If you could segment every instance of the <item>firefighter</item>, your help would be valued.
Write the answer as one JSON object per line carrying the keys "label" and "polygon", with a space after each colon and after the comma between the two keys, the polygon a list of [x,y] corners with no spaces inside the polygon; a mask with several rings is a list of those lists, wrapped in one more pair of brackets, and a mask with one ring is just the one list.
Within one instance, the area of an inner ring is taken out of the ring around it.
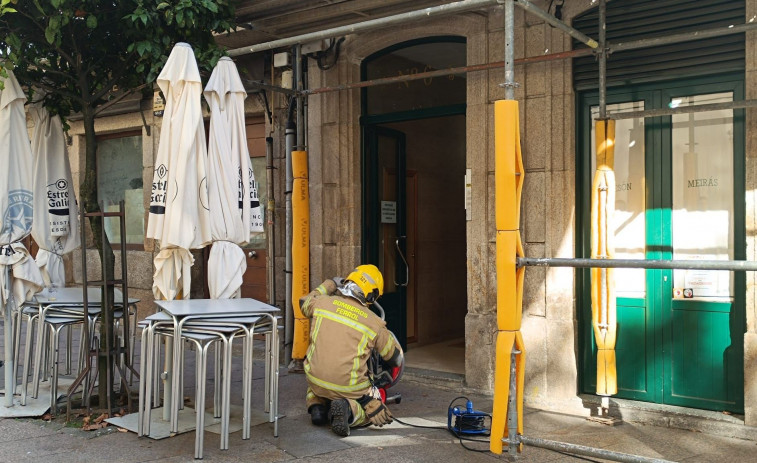
{"label": "firefighter", "polygon": [[392,414],[381,400],[377,388],[372,386],[367,364],[372,349],[376,349],[390,366],[401,366],[403,361],[402,348],[383,320],[369,309],[369,305],[383,294],[383,278],[379,270],[373,265],[361,265],[356,268],[343,280],[339,278],[328,279],[300,300],[300,306],[304,315],[311,319],[310,344],[304,363],[305,374],[309,385],[306,400],[312,424],[321,425],[330,423],[332,431],[339,436],[349,436],[351,427],[370,425],[382,426],[392,422]]}

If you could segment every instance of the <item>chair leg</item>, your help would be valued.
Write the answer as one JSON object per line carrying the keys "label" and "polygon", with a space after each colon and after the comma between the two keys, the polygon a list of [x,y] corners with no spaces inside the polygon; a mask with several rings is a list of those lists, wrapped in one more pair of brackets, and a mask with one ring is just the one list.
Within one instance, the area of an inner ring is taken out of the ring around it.
{"label": "chair leg", "polygon": [[243,420],[242,439],[246,440],[250,438],[250,431],[252,387],[253,355],[252,335],[254,328],[246,331],[244,340],[243,359]]}
{"label": "chair leg", "polygon": [[25,406],[26,405],[28,389],[29,370],[31,362],[31,355],[32,339],[34,335],[34,326],[38,316],[30,316],[27,321],[27,333],[25,342],[24,365],[22,383],[22,394],[21,405]]}
{"label": "chair leg", "polygon": [[22,330],[21,326],[24,316],[20,309],[13,312],[13,317],[15,321],[14,328],[14,337],[13,341],[14,343],[13,354],[14,356],[13,373],[12,373],[15,384],[17,384],[18,378],[19,361],[20,357],[21,337]]}
{"label": "chair leg", "polygon": [[66,327],[66,346],[65,359],[66,363],[65,372],[66,375],[70,375],[72,371],[72,354],[73,344],[72,340],[73,326],[70,325]]}
{"label": "chair leg", "polygon": [[271,337],[270,333],[265,333],[265,356],[266,360],[265,362],[266,366],[265,370],[264,389],[264,413],[270,413],[271,409],[271,378],[272,374],[271,363]]}
{"label": "chair leg", "polygon": [[220,343],[217,343],[214,349],[215,358],[214,367],[214,397],[213,412],[214,418],[220,418],[222,413],[220,399],[221,401],[221,381],[222,373],[221,350],[222,348]]}
{"label": "chair leg", "polygon": [[[180,395],[179,402],[179,410],[184,410],[183,390],[184,392],[184,379],[183,368],[182,369],[181,373],[178,378]],[[181,359],[180,364],[183,366],[185,359],[185,342],[180,340],[180,355]]]}
{"label": "chair leg", "polygon": [[44,331],[44,317],[40,314],[37,318],[37,329],[34,362],[34,367],[32,385],[32,392],[31,396],[36,399],[38,397],[39,389],[39,380],[42,355],[42,351],[44,347],[45,334]]}
{"label": "chair leg", "polygon": [[53,416],[57,415],[57,397],[58,393],[57,389],[59,364],[58,360],[59,356],[59,338],[60,332],[65,326],[51,326],[50,333],[51,350],[50,354],[51,368],[51,376],[50,380],[51,392],[51,413]]}
{"label": "chair leg", "polygon": [[223,372],[222,376],[223,382],[221,398],[222,402],[222,414],[221,418],[222,422],[221,431],[221,450],[228,450],[229,446],[229,429],[230,407],[230,396],[231,372],[232,374],[231,363],[232,345],[234,334],[229,339],[221,338],[224,344],[223,357]]}
{"label": "chair leg", "polygon": [[197,350],[199,355],[201,351],[201,362],[200,360],[201,367],[198,371],[197,385],[196,422],[195,459],[203,459],[204,435],[205,413],[205,388],[207,380],[208,349],[212,343],[208,343]]}
{"label": "chair leg", "polygon": [[146,326],[142,331],[140,353],[142,361],[140,363],[140,377],[142,380],[139,384],[138,416],[138,428],[137,432],[138,436],[144,436],[144,430],[145,402],[150,402],[146,400],[147,382],[145,381],[146,375],[145,369],[146,367],[146,359],[147,341],[146,339],[148,330]]}

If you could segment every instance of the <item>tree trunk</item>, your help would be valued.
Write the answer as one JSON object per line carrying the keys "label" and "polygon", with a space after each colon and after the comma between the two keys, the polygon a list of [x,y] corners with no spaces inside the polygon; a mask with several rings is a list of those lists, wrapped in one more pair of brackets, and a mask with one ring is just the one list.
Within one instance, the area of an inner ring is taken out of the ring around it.
{"label": "tree trunk", "polygon": [[[114,327],[113,320],[114,306],[113,302],[114,288],[111,283],[106,286],[108,294],[101,294],[103,304],[100,322],[99,344],[98,373],[99,381],[98,392],[100,408],[105,408],[109,405],[105,398],[113,398],[113,365],[111,356],[106,355],[106,345],[113,346],[113,337]],[[98,192],[96,162],[97,150],[97,141],[94,124],[95,120],[93,107],[86,107],[82,110],[86,147],[85,166],[83,178],[80,186],[80,198],[82,205],[87,213],[97,212],[101,210],[98,201]],[[106,282],[114,281],[115,256],[107,236],[103,233],[104,219],[97,217],[90,217],[89,222],[95,244],[98,250],[102,267],[104,271],[102,277]],[[110,342],[105,343],[108,337]]]}

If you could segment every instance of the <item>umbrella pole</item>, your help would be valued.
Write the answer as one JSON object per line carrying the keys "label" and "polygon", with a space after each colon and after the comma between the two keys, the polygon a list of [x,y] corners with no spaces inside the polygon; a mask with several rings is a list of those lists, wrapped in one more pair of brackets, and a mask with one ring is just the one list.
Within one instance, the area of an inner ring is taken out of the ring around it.
{"label": "umbrella pole", "polygon": [[[5,393],[5,406],[10,407],[14,406],[13,399],[15,384],[15,379],[13,376],[13,363],[14,359],[13,352],[13,326],[12,307],[10,303],[4,303],[3,299],[0,295],[0,305],[4,314],[4,351],[5,363],[4,367]],[[10,281],[8,269],[4,267],[2,276],[6,288],[9,294],[12,294],[10,286]]]}

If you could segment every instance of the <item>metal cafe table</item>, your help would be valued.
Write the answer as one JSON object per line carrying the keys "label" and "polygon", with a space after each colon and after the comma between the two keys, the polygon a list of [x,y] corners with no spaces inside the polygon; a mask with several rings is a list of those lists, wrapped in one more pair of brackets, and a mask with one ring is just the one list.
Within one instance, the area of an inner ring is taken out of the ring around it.
{"label": "metal cafe table", "polygon": [[[280,310],[275,307],[251,298],[241,298],[237,299],[192,299],[165,301],[156,299],[155,304],[172,318],[173,326],[173,355],[171,373],[167,376],[172,377],[173,372],[181,372],[181,342],[179,342],[184,324],[191,320],[193,325],[205,322],[212,326],[214,318],[219,318],[253,316],[257,315],[267,317],[271,324],[271,349],[272,355],[266,356],[266,369],[271,379],[269,408],[271,420],[274,424],[274,435],[278,435],[278,356],[279,346],[276,314]],[[180,390],[180,381],[172,378],[171,383],[170,408],[171,432],[178,432],[178,413],[182,394]]]}

